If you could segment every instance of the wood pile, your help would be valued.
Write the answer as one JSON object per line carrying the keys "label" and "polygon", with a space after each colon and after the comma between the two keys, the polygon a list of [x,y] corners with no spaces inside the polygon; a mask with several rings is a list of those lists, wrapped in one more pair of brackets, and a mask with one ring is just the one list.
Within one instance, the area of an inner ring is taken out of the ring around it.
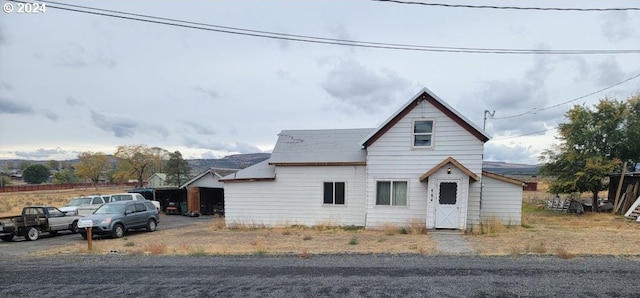
{"label": "wood pile", "polygon": [[632,185],[631,184],[627,185],[626,191],[620,195],[619,200],[617,197],[614,206],[614,213],[620,215],[624,214],[625,217],[636,220],[640,220],[640,197],[638,196],[638,192],[640,185],[640,180]]}

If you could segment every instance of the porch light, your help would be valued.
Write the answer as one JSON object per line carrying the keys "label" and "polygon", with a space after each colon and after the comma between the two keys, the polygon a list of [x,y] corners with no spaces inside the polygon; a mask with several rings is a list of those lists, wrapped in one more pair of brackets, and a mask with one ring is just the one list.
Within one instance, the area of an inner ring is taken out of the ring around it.
{"label": "porch light", "polygon": [[449,168],[448,166],[447,170],[447,174],[451,174],[451,170],[452,171],[450,166]]}

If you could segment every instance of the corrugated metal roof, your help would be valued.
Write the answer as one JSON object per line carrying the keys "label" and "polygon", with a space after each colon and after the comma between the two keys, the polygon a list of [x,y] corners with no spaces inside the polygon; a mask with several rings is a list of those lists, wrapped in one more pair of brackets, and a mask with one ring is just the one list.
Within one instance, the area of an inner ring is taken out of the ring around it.
{"label": "corrugated metal roof", "polygon": [[266,160],[231,174],[219,179],[221,181],[246,180],[254,180],[275,179],[275,166],[269,165],[268,160]]}
{"label": "corrugated metal roof", "polygon": [[366,162],[366,150],[362,149],[360,141],[368,135],[372,133],[373,128],[365,129],[337,129],[315,130],[283,130],[280,134],[269,161],[270,164],[302,164],[306,163],[313,164],[329,163],[333,164],[338,163],[353,163]]}

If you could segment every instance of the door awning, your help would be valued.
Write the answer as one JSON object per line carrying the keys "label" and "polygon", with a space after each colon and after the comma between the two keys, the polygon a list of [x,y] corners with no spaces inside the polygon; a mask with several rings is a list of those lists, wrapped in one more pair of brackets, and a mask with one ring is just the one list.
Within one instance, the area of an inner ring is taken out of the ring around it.
{"label": "door awning", "polygon": [[434,173],[444,167],[450,165],[455,167],[460,170],[466,174],[475,182],[479,181],[481,179],[476,174],[471,171],[466,167],[453,158],[452,157],[448,157],[437,165],[419,177],[420,182],[424,182]]}

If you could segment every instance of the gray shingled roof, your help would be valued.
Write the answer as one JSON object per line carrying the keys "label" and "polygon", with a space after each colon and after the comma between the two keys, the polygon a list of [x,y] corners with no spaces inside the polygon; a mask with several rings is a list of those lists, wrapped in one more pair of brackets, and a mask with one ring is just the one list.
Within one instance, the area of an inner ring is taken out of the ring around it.
{"label": "gray shingled roof", "polygon": [[367,129],[336,129],[314,130],[283,130],[280,134],[269,161],[270,164],[305,163],[341,163],[366,162],[366,152],[359,143],[375,129],[369,128]]}
{"label": "gray shingled roof", "polygon": [[269,165],[268,160],[266,160],[241,170],[235,173],[230,174],[218,180],[221,181],[244,180],[263,179],[275,179],[275,166]]}

